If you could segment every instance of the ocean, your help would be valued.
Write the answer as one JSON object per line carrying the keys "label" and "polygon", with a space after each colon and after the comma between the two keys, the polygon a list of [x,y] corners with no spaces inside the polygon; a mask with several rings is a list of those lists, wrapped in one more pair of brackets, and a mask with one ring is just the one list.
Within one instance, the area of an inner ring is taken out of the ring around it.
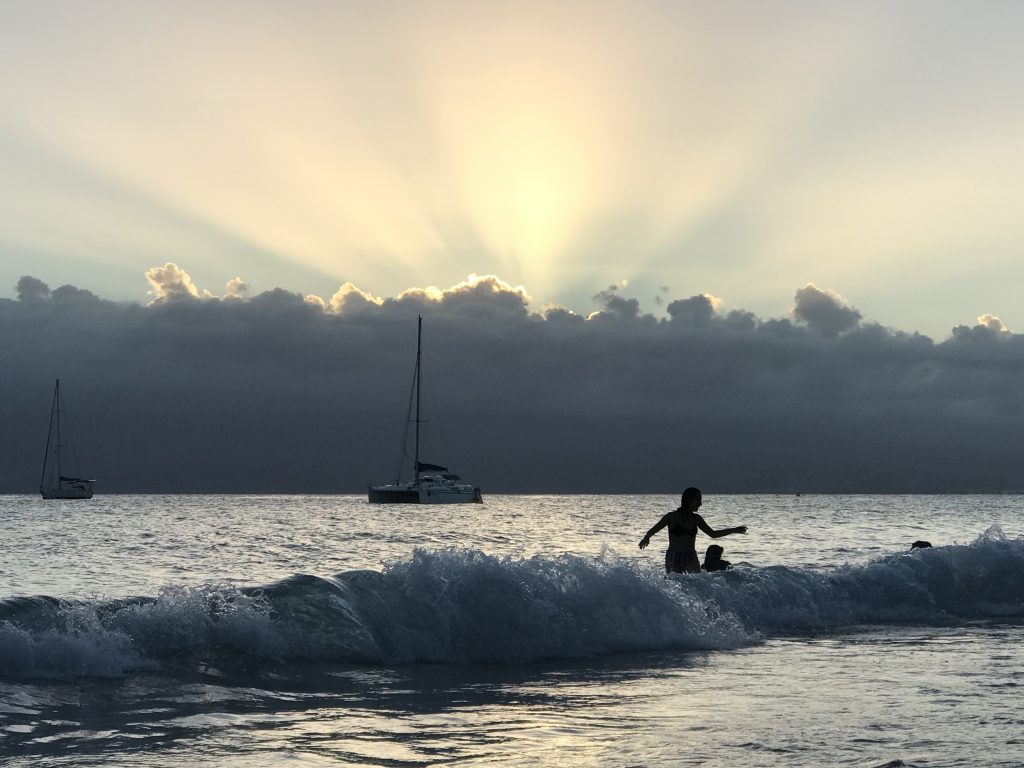
{"label": "ocean", "polygon": [[[369,506],[362,496],[98,496],[88,501],[45,501],[29,496],[0,496],[0,764],[7,766],[695,766],[1024,766],[1024,496],[819,496],[706,495],[701,513],[713,528],[747,525],[750,532],[717,540],[735,567],[727,572],[665,576],[663,531],[644,552],[636,547],[645,530],[678,504],[678,496],[486,496],[483,506]],[[908,550],[920,538],[934,547]]]}

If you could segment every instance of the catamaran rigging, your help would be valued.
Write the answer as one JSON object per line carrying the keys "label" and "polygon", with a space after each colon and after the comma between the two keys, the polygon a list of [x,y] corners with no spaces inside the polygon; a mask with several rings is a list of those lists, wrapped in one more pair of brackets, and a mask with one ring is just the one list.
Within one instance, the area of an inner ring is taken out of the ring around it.
{"label": "catamaran rigging", "polygon": [[[415,418],[411,419],[407,410],[406,426],[403,432],[402,453],[395,483],[369,487],[368,492],[369,503],[400,503],[421,504],[482,503],[481,489],[463,481],[446,467],[420,460],[422,379],[422,315],[417,324],[417,351],[413,385],[414,391],[410,401],[410,410],[415,402]],[[409,423],[415,424],[413,474],[412,479],[404,482],[400,479],[401,467],[404,462]]]}

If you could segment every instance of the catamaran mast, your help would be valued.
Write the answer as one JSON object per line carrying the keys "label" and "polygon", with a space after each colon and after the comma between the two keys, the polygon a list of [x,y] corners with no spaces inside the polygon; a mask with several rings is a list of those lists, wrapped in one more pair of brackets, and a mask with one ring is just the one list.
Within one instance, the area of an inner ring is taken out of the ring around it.
{"label": "catamaran mast", "polygon": [[421,371],[421,347],[422,325],[422,315],[418,316],[417,342],[416,375],[416,395],[415,438],[414,479],[419,477],[420,431]]}

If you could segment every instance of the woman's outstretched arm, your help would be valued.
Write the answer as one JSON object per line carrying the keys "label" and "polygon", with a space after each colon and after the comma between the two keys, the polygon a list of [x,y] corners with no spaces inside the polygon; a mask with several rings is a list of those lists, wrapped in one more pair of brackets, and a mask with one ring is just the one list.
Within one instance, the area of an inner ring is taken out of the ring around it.
{"label": "woman's outstretched arm", "polygon": [[711,528],[700,515],[695,515],[697,520],[697,524],[701,531],[713,538],[717,538],[733,534],[744,534],[748,531],[746,526],[741,526],[717,530]]}
{"label": "woman's outstretched arm", "polygon": [[663,528],[668,525],[672,513],[668,513],[661,518],[645,535],[641,540],[639,544],[639,549],[644,549],[649,545],[651,537]]}

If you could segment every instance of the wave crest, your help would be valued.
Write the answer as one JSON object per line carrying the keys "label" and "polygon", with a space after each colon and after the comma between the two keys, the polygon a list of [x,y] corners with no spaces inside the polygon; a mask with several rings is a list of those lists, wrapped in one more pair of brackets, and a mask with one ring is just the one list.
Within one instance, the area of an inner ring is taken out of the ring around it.
{"label": "wave crest", "polygon": [[107,601],[64,601],[43,597],[0,600],[0,675],[7,677],[118,675],[139,669],[209,661],[311,660],[368,663],[514,663],[638,651],[728,649],[760,641],[762,637],[830,630],[849,625],[1024,616],[1024,539],[1009,540],[997,529],[990,529],[971,544],[939,547],[886,556],[867,564],[827,571],[779,566],[761,568],[739,567],[730,572],[666,577],[649,565],[611,556],[495,557],[472,549],[414,550],[408,558],[386,564],[382,571],[351,571],[328,578],[300,574],[256,590],[215,585],[164,588],[154,597]]}

